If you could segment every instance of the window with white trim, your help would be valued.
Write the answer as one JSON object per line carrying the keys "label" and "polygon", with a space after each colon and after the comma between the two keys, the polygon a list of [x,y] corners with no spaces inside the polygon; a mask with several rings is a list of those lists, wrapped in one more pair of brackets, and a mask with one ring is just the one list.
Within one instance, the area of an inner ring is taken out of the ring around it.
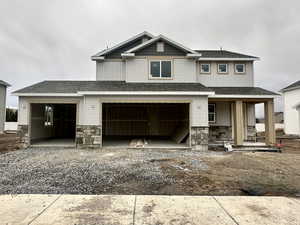
{"label": "window with white trim", "polygon": [[44,125],[45,127],[49,126],[53,126],[53,106],[47,105],[45,107],[45,114]]}
{"label": "window with white trim", "polygon": [[201,63],[200,66],[200,73],[210,74],[209,73],[211,72],[210,68],[210,64],[208,63]]}
{"label": "window with white trim", "polygon": [[216,121],[216,104],[212,103],[208,104],[208,121],[211,123],[215,123]]}
{"label": "window with white trim", "polygon": [[245,64],[235,64],[235,73],[245,73]]}
{"label": "window with white trim", "polygon": [[150,61],[150,74],[151,78],[171,78],[172,72],[172,61],[170,60],[154,60]]}
{"label": "window with white trim", "polygon": [[222,64],[218,64],[218,73],[228,73],[228,64],[224,63],[220,63]]}

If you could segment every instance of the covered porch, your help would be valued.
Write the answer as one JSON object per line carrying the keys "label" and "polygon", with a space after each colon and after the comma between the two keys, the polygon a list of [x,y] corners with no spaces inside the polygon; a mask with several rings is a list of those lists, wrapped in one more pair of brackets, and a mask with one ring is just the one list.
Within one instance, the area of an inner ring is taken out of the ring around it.
{"label": "covered porch", "polygon": [[[274,146],[276,143],[274,120],[274,98],[272,97],[255,96],[251,97],[241,96],[236,97],[232,96],[217,96],[208,99],[209,109],[209,144],[222,144],[225,142],[231,142],[235,147],[245,146],[249,147],[258,146]],[[255,125],[256,121],[255,112],[255,104],[264,104],[265,130],[265,143],[258,143],[256,140],[256,132]]]}

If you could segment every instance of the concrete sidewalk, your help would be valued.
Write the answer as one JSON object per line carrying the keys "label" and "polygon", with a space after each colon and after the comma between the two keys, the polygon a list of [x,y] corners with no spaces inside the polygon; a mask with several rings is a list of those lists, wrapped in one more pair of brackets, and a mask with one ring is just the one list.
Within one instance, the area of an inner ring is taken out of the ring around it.
{"label": "concrete sidewalk", "polygon": [[280,197],[241,197],[237,196],[227,197],[205,196],[201,197],[189,196],[139,196],[125,195],[121,196],[115,195],[111,196],[95,195],[0,195],[0,225],[10,225],[14,224],[19,225],[92,225],[153,225],[224,225],[244,225],[249,224],[258,225],[262,224],[267,225],[271,225],[300,224],[300,199]]}

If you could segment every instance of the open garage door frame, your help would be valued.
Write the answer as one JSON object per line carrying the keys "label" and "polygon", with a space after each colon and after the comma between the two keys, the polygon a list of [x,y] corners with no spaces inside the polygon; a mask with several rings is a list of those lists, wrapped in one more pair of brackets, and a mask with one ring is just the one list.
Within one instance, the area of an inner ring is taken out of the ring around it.
{"label": "open garage door frame", "polygon": [[75,146],[76,131],[77,115],[77,104],[71,103],[30,103],[30,120],[29,133],[30,141],[31,145],[46,146]]}
{"label": "open garage door frame", "polygon": [[[190,102],[183,102],[181,103],[173,102],[104,102],[102,104],[102,117],[101,115],[103,133],[102,137],[103,147],[109,147],[114,145],[114,140],[116,147],[120,145],[122,139],[128,141],[122,143],[125,147],[128,143],[128,147],[133,147],[130,141],[138,139],[143,140],[145,145],[142,144],[142,147],[156,148],[160,148],[164,146],[181,147],[190,148]],[[110,140],[108,146],[106,144],[106,140]],[[160,142],[156,141],[160,139]]]}

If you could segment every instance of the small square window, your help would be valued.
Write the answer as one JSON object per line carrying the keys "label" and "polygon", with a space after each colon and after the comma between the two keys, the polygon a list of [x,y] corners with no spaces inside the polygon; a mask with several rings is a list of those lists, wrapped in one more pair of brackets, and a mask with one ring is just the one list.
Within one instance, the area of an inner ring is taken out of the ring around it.
{"label": "small square window", "polygon": [[228,65],[226,64],[218,64],[218,73],[228,73]]}
{"label": "small square window", "polygon": [[238,73],[245,73],[245,64],[235,64],[235,72]]}
{"label": "small square window", "polygon": [[208,64],[200,64],[200,72],[203,73],[210,73],[210,64],[206,63]]}

